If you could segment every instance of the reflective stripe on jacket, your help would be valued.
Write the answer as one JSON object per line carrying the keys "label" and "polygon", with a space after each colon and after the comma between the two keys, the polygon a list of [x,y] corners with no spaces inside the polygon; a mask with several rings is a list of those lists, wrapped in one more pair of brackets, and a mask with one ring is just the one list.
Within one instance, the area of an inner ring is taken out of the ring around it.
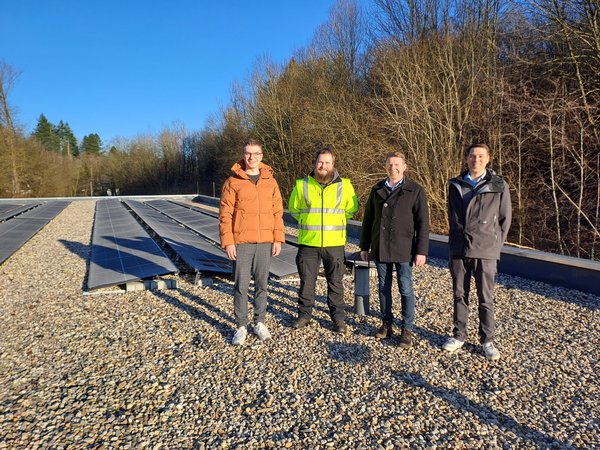
{"label": "reflective stripe on jacket", "polygon": [[346,242],[346,222],[358,209],[358,200],[353,187],[349,179],[338,177],[337,172],[333,181],[324,187],[310,175],[305,178],[296,180],[295,186],[290,197],[288,208],[292,215],[298,222],[299,233],[298,244],[317,247],[343,246]]}

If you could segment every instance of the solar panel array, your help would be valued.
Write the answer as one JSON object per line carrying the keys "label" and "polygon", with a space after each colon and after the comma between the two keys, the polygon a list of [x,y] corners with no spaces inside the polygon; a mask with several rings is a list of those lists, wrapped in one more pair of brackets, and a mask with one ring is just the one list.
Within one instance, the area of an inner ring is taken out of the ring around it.
{"label": "solar panel array", "polygon": [[[216,214],[206,213],[196,208],[177,202],[162,200],[153,200],[146,203],[150,205],[195,231],[207,237],[216,243],[220,242],[219,231],[219,221]],[[270,273],[280,278],[297,273],[297,266],[295,260],[298,248],[283,242],[281,252],[277,257],[272,257],[270,267]],[[286,240],[295,238],[286,236]]]}
{"label": "solar panel array", "polygon": [[16,216],[14,214],[8,219],[0,224],[0,265],[7,259],[17,250],[28,241],[67,206],[71,202],[65,201],[50,201],[33,208],[40,203],[35,203],[24,205],[17,205],[9,211],[12,212],[25,209],[26,211]]}
{"label": "solar panel array", "polygon": [[169,217],[155,209],[142,202],[131,200],[124,202],[156,233],[157,233],[186,264],[196,271],[201,271],[223,273],[232,273],[232,264],[226,257],[224,252],[197,234],[184,227]]}
{"label": "solar panel array", "polygon": [[118,199],[97,201],[92,240],[92,252],[89,270],[88,289],[94,289],[122,284],[129,282],[160,275],[177,272],[177,268],[158,245],[148,234]]}
{"label": "solar panel array", "polygon": [[145,203],[158,210],[180,223],[206,237],[216,243],[220,243],[219,229],[218,220],[197,210],[193,210],[165,200],[152,200]]}
{"label": "solar panel array", "polygon": [[34,202],[30,203],[0,203],[0,223],[16,216],[21,213],[31,209],[39,205],[39,202],[35,203]]}

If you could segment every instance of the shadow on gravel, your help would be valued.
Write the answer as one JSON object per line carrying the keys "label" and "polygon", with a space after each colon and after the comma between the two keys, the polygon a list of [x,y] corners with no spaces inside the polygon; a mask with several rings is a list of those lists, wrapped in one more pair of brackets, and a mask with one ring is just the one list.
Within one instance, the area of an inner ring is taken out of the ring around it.
{"label": "shadow on gravel", "polygon": [[212,326],[226,339],[230,338],[234,333],[234,327],[227,322],[233,323],[232,318],[211,305],[184,291],[178,291],[193,301],[214,311],[216,310],[218,315],[224,319],[223,321],[214,318],[210,316],[205,312],[196,307],[184,303],[164,291],[153,291],[153,294],[158,298],[180,309],[194,318],[205,322]]}
{"label": "shadow on gravel", "polygon": [[427,382],[420,374],[400,371],[393,371],[392,374],[395,379],[412,387],[421,388],[428,391],[433,395],[450,404],[454,407],[463,411],[468,412],[478,417],[480,421],[497,427],[506,431],[510,431],[525,441],[529,441],[534,448],[575,448],[566,442],[561,441],[553,437],[526,426],[519,423],[513,418],[506,414],[496,411],[488,406],[471,400],[455,390],[434,386]]}
{"label": "shadow on gravel", "polygon": [[82,291],[86,291],[88,279],[89,273],[89,269],[91,258],[91,245],[86,245],[79,242],[62,239],[59,239],[59,242],[68,250],[79,257],[86,261],[86,267],[84,279],[82,283]]}
{"label": "shadow on gravel", "polygon": [[348,364],[362,364],[367,362],[370,358],[370,348],[362,344],[350,344],[342,342],[327,342],[329,357],[335,360]]}
{"label": "shadow on gravel", "polygon": [[504,289],[510,295],[513,300],[518,296],[519,292],[527,292],[539,295],[551,300],[555,300],[579,306],[594,311],[600,310],[600,297],[587,293],[559,286],[554,286],[543,282],[530,280],[514,276],[503,274],[498,274],[497,279],[497,285],[496,289]]}

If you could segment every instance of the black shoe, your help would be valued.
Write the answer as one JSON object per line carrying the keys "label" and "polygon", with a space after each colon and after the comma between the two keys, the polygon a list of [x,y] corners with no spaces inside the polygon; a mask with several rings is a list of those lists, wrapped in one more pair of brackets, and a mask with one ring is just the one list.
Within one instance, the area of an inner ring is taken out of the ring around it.
{"label": "black shoe", "polygon": [[345,333],[347,330],[348,329],[346,324],[345,321],[341,320],[342,321],[338,321],[334,322],[334,331],[338,333]]}
{"label": "black shoe", "polygon": [[412,345],[412,335],[411,331],[404,329],[402,329],[402,330],[399,343],[399,347],[402,348],[410,348]]}
{"label": "black shoe", "polygon": [[309,324],[310,320],[310,318],[306,317],[300,317],[294,322],[293,327],[296,329],[300,329],[305,327]]}

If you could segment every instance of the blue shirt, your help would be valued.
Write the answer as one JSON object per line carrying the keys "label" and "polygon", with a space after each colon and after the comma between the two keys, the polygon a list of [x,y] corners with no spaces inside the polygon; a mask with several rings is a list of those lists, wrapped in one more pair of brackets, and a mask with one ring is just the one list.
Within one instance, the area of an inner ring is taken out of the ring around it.
{"label": "blue shirt", "polygon": [[475,186],[485,177],[486,173],[485,171],[483,174],[483,175],[475,179],[472,178],[470,174],[470,172],[468,172],[464,178],[465,182],[466,181],[473,186]]}
{"label": "blue shirt", "polygon": [[398,183],[393,186],[390,184],[390,180],[388,177],[385,181],[385,186],[392,192],[399,187],[404,183],[404,179],[400,180]]}

